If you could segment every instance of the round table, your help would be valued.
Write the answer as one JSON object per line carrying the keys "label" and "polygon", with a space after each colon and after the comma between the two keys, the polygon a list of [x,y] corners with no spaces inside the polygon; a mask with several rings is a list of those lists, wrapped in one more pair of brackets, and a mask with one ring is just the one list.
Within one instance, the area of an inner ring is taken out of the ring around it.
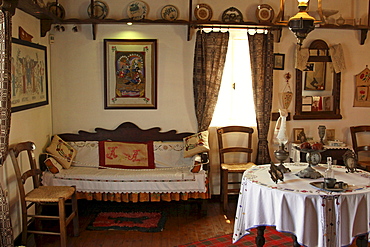
{"label": "round table", "polygon": [[[356,236],[370,232],[370,173],[361,170],[355,173],[347,173],[344,166],[333,166],[337,180],[348,184],[348,188],[343,191],[327,191],[314,186],[310,183],[317,182],[322,182],[323,178],[314,179],[300,178],[295,174],[307,167],[307,164],[284,164],[292,171],[284,174],[284,181],[275,184],[270,177],[269,171],[270,165],[254,166],[244,172],[238,202],[234,228],[233,243],[237,242],[240,238],[249,233],[249,229],[261,226],[275,226],[277,231],[289,232],[295,235],[299,244],[307,246],[345,246],[350,244]],[[323,175],[327,165],[318,165],[313,167]]]}

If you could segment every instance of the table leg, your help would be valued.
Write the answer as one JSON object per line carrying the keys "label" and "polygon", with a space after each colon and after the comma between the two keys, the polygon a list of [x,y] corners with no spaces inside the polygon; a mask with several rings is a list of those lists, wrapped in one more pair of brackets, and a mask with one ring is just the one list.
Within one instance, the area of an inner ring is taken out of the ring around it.
{"label": "table leg", "polygon": [[257,237],[255,238],[256,246],[259,247],[263,247],[265,243],[264,232],[264,231],[266,227],[264,226],[258,226],[257,229]]}
{"label": "table leg", "polygon": [[293,247],[300,247],[301,245],[297,242],[297,238],[293,233],[292,235],[293,243]]}
{"label": "table leg", "polygon": [[368,245],[368,234],[363,234],[365,235],[361,235],[357,237],[356,242],[357,247],[367,247]]}

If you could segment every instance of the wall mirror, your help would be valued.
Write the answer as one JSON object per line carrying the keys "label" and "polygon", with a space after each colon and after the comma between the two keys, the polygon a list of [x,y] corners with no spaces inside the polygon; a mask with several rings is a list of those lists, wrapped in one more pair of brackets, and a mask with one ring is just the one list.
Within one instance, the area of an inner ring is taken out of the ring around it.
{"label": "wall mirror", "polygon": [[326,42],[322,40],[314,40],[309,47],[309,58],[305,69],[303,71],[296,68],[296,89],[295,112],[293,119],[297,120],[306,119],[341,119],[342,117],[340,113],[340,91],[341,73],[335,73],[332,64],[331,65],[332,60],[329,52],[329,48]]}

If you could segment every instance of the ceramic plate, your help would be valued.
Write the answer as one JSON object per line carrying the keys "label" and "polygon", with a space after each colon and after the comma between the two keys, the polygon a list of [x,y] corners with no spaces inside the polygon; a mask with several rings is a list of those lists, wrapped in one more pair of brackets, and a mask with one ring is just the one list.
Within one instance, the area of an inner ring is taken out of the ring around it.
{"label": "ceramic plate", "polygon": [[270,5],[264,4],[260,5],[259,5],[256,10],[256,16],[260,23],[271,23],[273,18],[274,18],[274,11],[273,9]]}
{"label": "ceramic plate", "polygon": [[211,19],[213,14],[212,10],[210,6],[206,4],[198,4],[194,10],[194,14],[197,20],[206,21],[212,20]]}
{"label": "ceramic plate", "polygon": [[177,8],[175,6],[171,5],[167,5],[163,7],[161,11],[161,15],[162,19],[170,21],[173,21],[177,19],[179,14],[179,12]]}
{"label": "ceramic plate", "polygon": [[45,8],[45,4],[43,0],[36,0],[36,3],[40,6],[38,7]]}
{"label": "ceramic plate", "polygon": [[109,11],[107,4],[101,1],[94,1],[94,15],[92,15],[92,11],[91,4],[88,6],[88,10],[87,11],[90,18],[103,19],[108,15],[108,9]]}
{"label": "ceramic plate", "polygon": [[243,22],[243,16],[241,12],[236,8],[234,7],[230,7],[223,12],[222,17],[222,21],[226,23],[231,22]]}
{"label": "ceramic plate", "polygon": [[57,2],[51,2],[49,3],[48,4],[48,8],[49,12],[50,12],[61,19],[64,19],[65,17],[65,12],[64,7],[60,4],[55,3]]}
{"label": "ceramic plate", "polygon": [[145,19],[146,15],[147,16],[149,9],[148,5],[145,2],[141,1],[133,1],[128,4],[127,13],[130,19],[137,20]]}

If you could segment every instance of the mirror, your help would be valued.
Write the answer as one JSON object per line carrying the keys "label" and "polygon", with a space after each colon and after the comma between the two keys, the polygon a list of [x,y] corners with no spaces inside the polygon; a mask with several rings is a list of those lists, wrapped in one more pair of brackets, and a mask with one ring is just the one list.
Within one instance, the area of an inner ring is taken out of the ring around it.
{"label": "mirror", "polygon": [[295,112],[293,119],[297,120],[306,119],[341,119],[342,117],[340,113],[340,91],[341,73],[335,73],[335,72],[331,63],[332,62],[328,46],[324,40],[314,40],[309,47],[309,58],[306,67],[303,71],[296,69],[296,89]]}

